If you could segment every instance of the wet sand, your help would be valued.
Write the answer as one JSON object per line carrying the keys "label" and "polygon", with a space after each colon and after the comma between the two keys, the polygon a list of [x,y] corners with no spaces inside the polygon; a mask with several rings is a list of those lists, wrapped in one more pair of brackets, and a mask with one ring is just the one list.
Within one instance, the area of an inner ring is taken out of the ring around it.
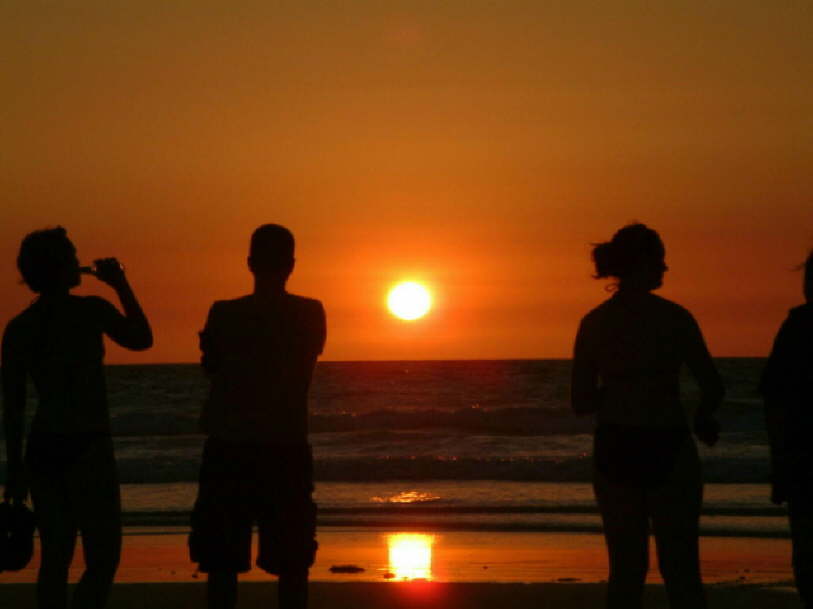
{"label": "wet sand", "polygon": [[[312,608],[484,607],[540,608],[601,607],[607,566],[602,536],[586,533],[441,531],[432,533],[331,527],[319,530],[320,551],[312,571]],[[700,539],[704,579],[708,583],[710,606],[719,609],[726,607],[793,608],[801,607],[792,588],[788,539],[707,537]],[[203,575],[197,574],[187,555],[185,528],[128,528],[111,609],[135,607],[203,607]],[[38,557],[27,568],[21,572],[0,574],[0,607],[32,607]],[[276,607],[274,578],[256,569],[242,576],[240,607]],[[656,568],[649,575],[647,607],[668,607]],[[70,578],[75,582],[81,571],[81,551],[77,552]],[[354,566],[353,573],[335,573],[330,567]]]}

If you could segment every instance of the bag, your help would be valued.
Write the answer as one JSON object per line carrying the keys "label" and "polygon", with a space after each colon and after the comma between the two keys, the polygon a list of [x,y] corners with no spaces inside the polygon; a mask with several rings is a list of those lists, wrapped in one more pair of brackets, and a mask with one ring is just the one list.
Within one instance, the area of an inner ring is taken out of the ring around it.
{"label": "bag", "polygon": [[18,571],[26,567],[31,560],[33,553],[33,537],[36,524],[34,515],[28,507],[21,503],[13,503],[7,501],[0,504],[0,571]]}

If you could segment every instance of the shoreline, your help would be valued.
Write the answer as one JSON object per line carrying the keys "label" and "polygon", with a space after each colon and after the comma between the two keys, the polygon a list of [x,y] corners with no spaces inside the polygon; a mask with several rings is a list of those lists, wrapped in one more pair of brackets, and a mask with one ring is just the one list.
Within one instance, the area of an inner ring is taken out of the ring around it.
{"label": "shoreline", "polygon": [[[592,517],[595,522],[579,522],[577,517],[573,522],[563,522],[560,518],[554,521],[530,523],[526,521],[515,523],[483,522],[482,518],[475,518],[470,523],[452,516],[447,520],[413,518],[409,520],[394,518],[318,518],[318,527],[323,531],[355,528],[373,533],[395,530],[440,533],[447,532],[536,534],[544,533],[557,534],[594,534],[601,535],[603,529],[597,514]],[[787,518],[783,517],[767,524],[775,525],[763,530],[701,524],[700,538],[787,540],[791,539],[787,526]],[[178,513],[169,518],[161,515],[154,518],[150,515],[123,515],[124,527],[154,529],[156,535],[166,534],[159,531],[168,528],[179,528],[188,529],[189,513]]]}

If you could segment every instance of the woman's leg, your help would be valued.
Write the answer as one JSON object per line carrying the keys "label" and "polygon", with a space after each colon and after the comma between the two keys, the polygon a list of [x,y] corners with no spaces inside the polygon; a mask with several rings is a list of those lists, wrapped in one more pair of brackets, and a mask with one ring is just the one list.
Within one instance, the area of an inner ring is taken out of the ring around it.
{"label": "woman's leg", "polygon": [[72,609],[101,609],[105,607],[119,562],[121,547],[121,510],[118,478],[110,440],[106,439],[97,443],[84,454],[71,470],[68,477],[71,496],[78,527],[81,532],[85,561],[85,570],[75,590],[72,605]]}
{"label": "woman's leg", "polygon": [[[813,497],[806,495],[798,498],[792,498],[789,502],[789,518],[792,541],[792,559],[796,585],[804,607],[808,609],[813,609]],[[813,496],[813,488],[807,493]]]}
{"label": "woman's leg", "polygon": [[77,530],[73,517],[67,490],[63,480],[58,477],[44,476],[32,473],[31,478],[31,492],[40,540],[41,558],[37,582],[37,604],[40,609],[67,609],[67,587],[68,571],[74,552]]}
{"label": "woman's leg", "polygon": [[657,548],[660,570],[663,577],[671,609],[705,609],[706,603],[700,570],[698,541],[699,535],[699,520],[702,503],[703,488],[699,461],[694,441],[688,438],[677,459],[674,472],[667,482],[648,491],[647,501],[652,519]]}
{"label": "woman's leg", "polygon": [[606,478],[600,471],[594,469],[594,490],[602,518],[610,568],[607,592],[607,609],[641,609],[643,588],[648,568],[648,524],[645,507],[643,490],[619,485]]}
{"label": "woman's leg", "polygon": [[213,571],[208,574],[207,585],[207,607],[210,609],[235,609],[237,602],[238,572],[234,571],[227,571]]}

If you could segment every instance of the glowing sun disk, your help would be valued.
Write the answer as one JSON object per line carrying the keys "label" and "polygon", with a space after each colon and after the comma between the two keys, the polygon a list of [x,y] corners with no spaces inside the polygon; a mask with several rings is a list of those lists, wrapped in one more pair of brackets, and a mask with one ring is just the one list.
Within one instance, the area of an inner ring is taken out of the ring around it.
{"label": "glowing sun disk", "polygon": [[432,299],[428,290],[422,284],[415,282],[409,281],[400,283],[391,289],[388,295],[387,304],[390,311],[397,317],[403,320],[414,320],[424,316],[429,310],[432,303]]}

